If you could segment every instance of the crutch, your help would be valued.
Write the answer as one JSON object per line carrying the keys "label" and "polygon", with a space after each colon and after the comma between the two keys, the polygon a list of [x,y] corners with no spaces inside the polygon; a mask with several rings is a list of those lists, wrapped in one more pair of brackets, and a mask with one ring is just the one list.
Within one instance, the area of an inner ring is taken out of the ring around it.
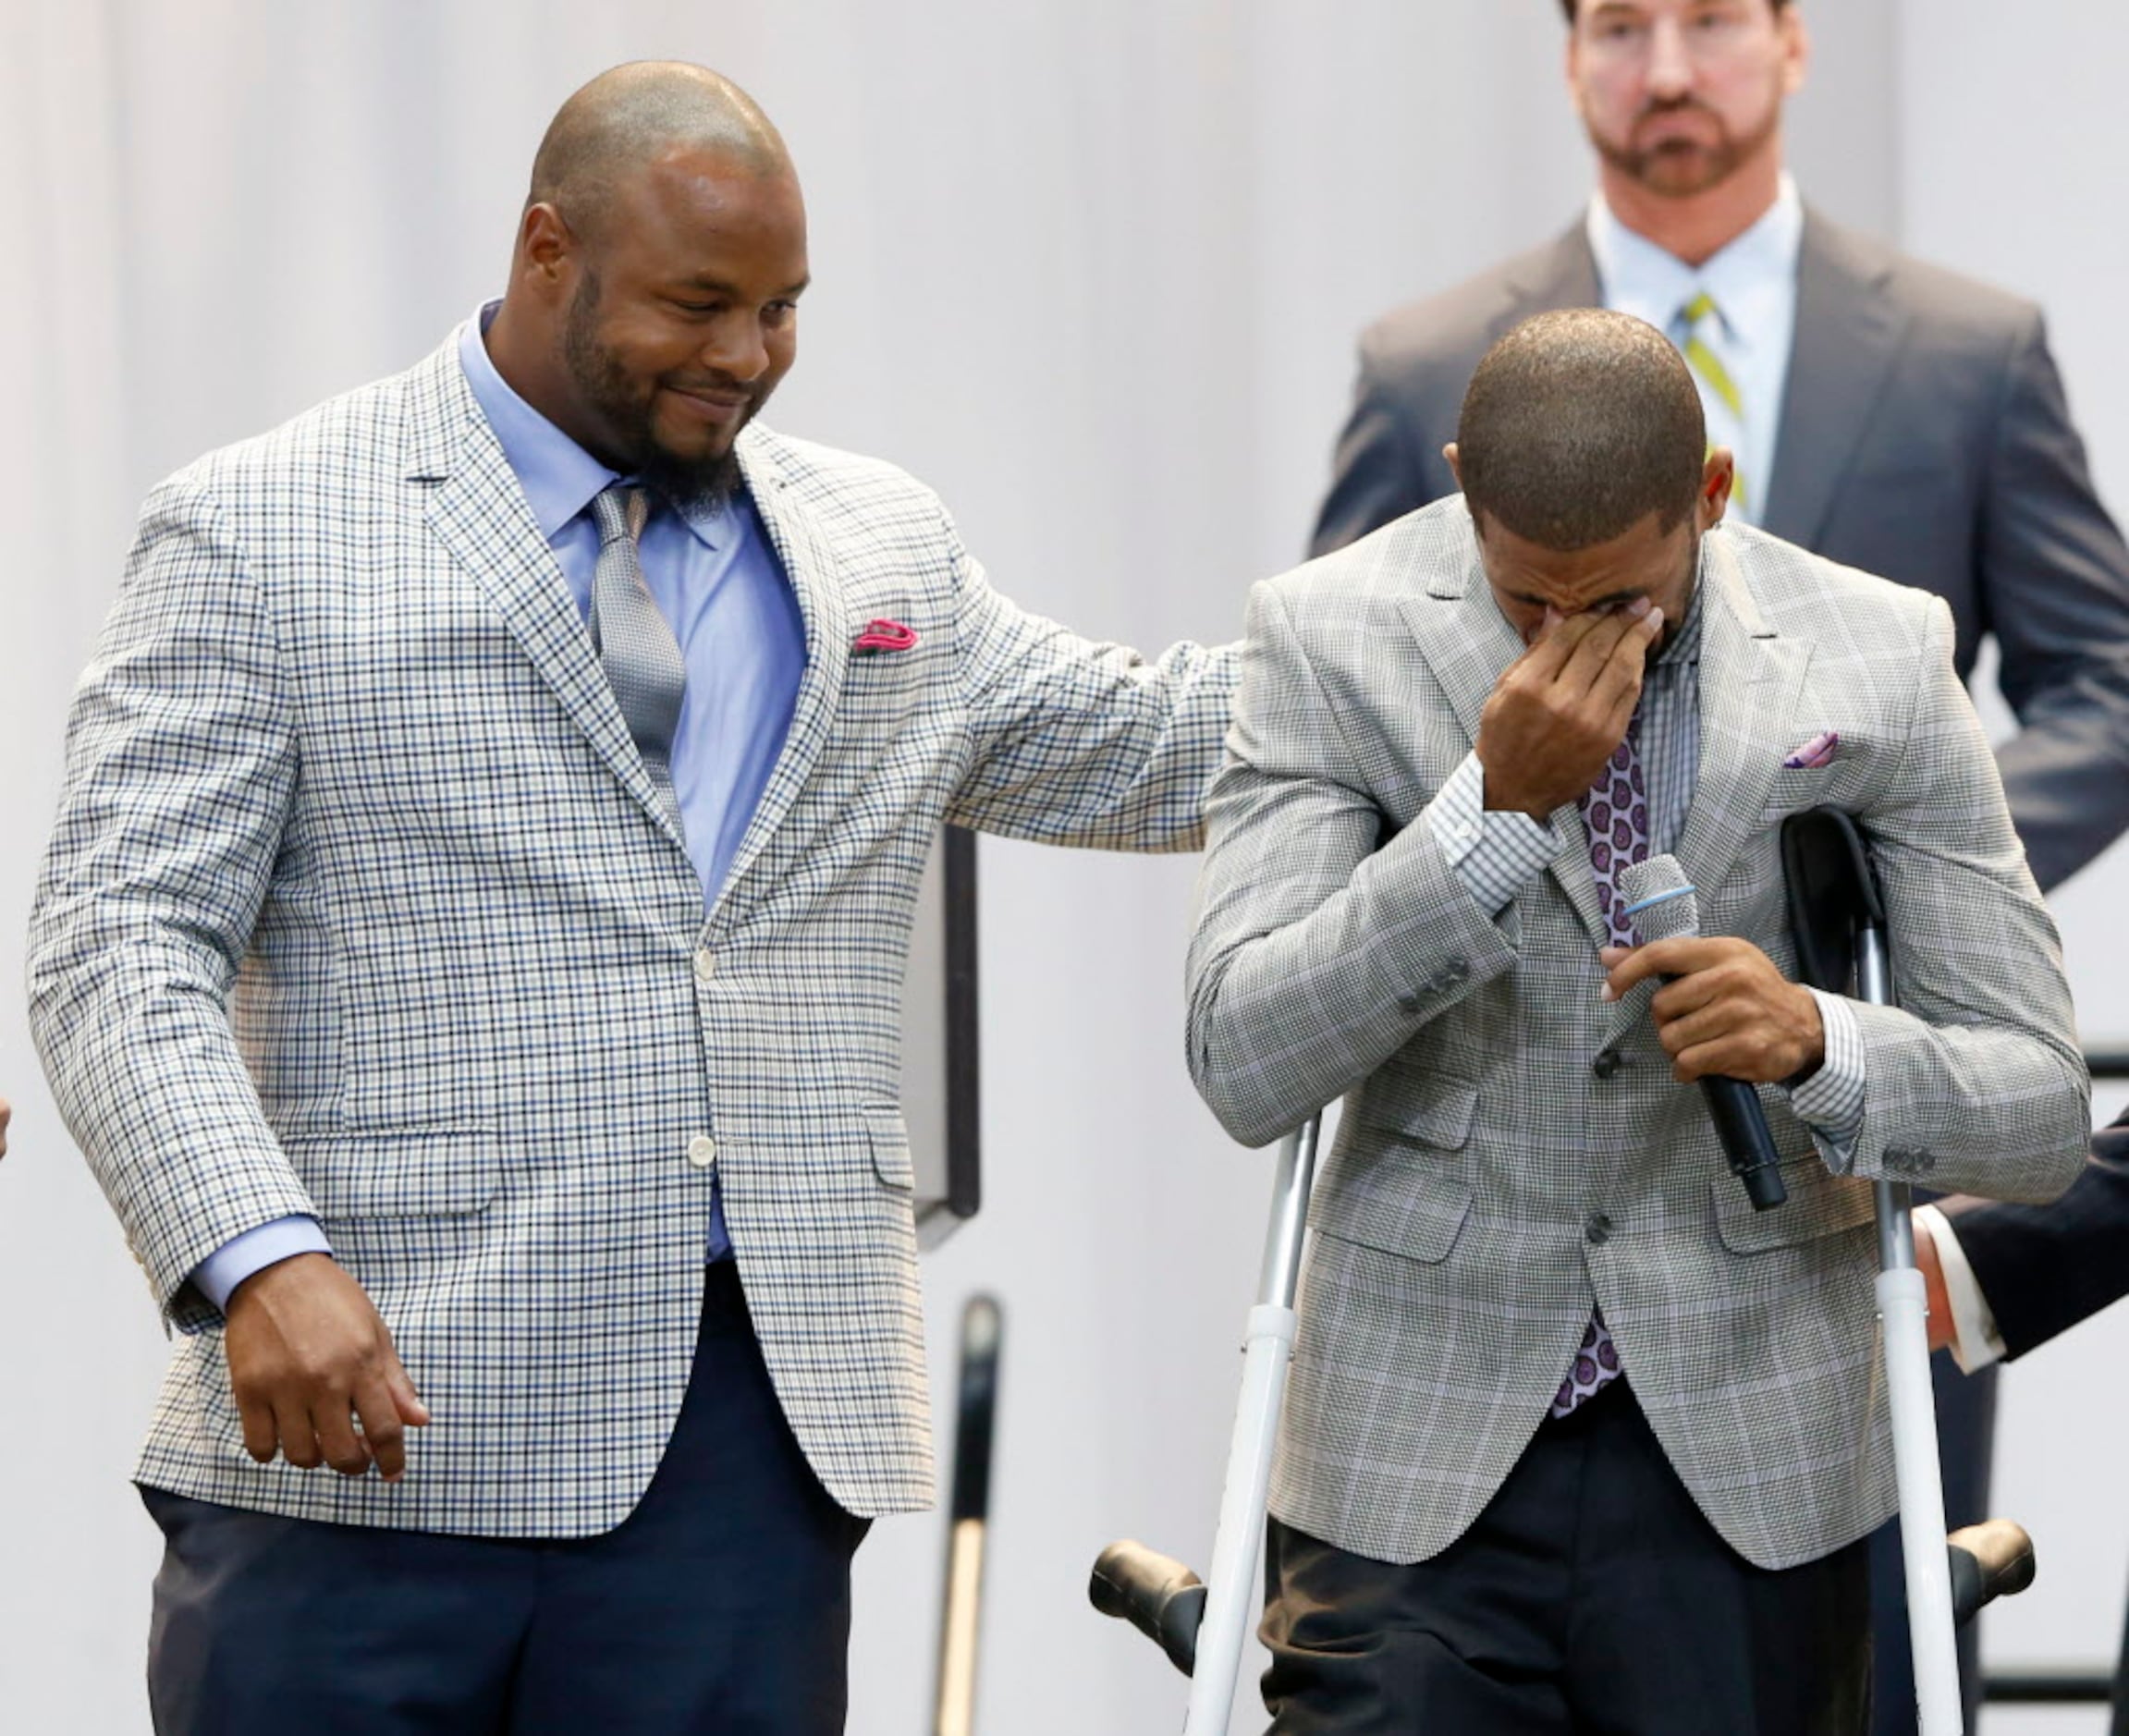
{"label": "crutch", "polygon": [[[1944,1547],[1944,1506],[1927,1339],[1925,1281],[1916,1265],[1908,1185],[1879,1180],[1874,1187],[1879,1264],[1876,1284],[1891,1424],[1920,1736],[1960,1736],[1964,1727],[1954,1626],[1991,1598],[2025,1589],[2035,1571],[2030,1540],[2015,1526],[1997,1520],[1956,1533]],[[1871,1005],[1894,1005],[1885,906],[1860,831],[1846,812],[1823,806],[1791,817],[1782,825],[1781,848],[1800,981],[1829,993],[1848,993]]]}
{"label": "crutch", "polygon": [[1242,1376],[1208,1584],[1182,1564],[1132,1540],[1116,1543],[1103,1552],[1094,1569],[1089,1595],[1100,1612],[1127,1620],[1158,1644],[1193,1683],[1183,1729],[1187,1736],[1227,1736],[1257,1575],[1271,1463],[1296,1327],[1294,1303],[1317,1150],[1320,1117],[1314,1117],[1279,1144],[1277,1179],[1257,1300],[1249,1315]]}
{"label": "crutch", "polygon": [[979,1636],[1003,1333],[1002,1312],[995,1297],[980,1293],[969,1299],[963,1310],[949,1533],[932,1736],[971,1736],[974,1729]]}

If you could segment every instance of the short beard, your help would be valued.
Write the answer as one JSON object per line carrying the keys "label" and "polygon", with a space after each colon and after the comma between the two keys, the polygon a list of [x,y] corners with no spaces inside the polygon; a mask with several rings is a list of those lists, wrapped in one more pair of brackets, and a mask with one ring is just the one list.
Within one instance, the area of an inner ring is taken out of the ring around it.
{"label": "short beard", "polygon": [[602,420],[628,472],[684,516],[699,516],[721,509],[738,491],[743,479],[736,444],[718,456],[691,458],[674,453],[658,442],[654,417],[655,386],[640,387],[599,340],[594,317],[601,289],[596,273],[587,267],[567,310],[563,330],[563,361],[576,389]]}
{"label": "short beard", "polygon": [[[1651,193],[1667,198],[1691,198],[1720,185],[1769,143],[1780,124],[1780,104],[1778,97],[1761,125],[1743,139],[1734,138],[1718,119],[1719,136],[1716,145],[1683,153],[1660,147],[1644,150],[1603,138],[1593,128],[1587,129],[1592,145],[1606,163]],[[1695,169],[1688,178],[1679,179],[1670,170],[1690,162]]]}

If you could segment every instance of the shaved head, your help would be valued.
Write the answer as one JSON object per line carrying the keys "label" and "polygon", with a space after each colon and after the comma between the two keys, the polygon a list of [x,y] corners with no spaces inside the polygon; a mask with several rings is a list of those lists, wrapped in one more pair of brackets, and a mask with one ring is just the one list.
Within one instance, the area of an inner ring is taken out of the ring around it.
{"label": "shaved head", "polygon": [[711,69],[680,62],[646,61],[623,64],[598,76],[569,97],[551,122],[534,157],[527,204],[550,204],[579,235],[596,236],[628,181],[650,165],[679,155],[711,156],[765,177],[791,175],[792,167],[783,140],[758,104],[734,82]]}
{"label": "shaved head", "polygon": [[1702,401],[1683,360],[1665,335],[1635,318],[1605,310],[1575,309],[1541,313],[1511,328],[1480,361],[1463,399],[1457,440],[1461,483],[1474,518],[1495,518],[1514,533],[1557,552],[1577,551],[1620,536],[1646,516],[1667,532],[1692,510],[1702,479],[1707,445]]}
{"label": "shaved head", "polygon": [[553,118],[536,153],[502,303],[483,333],[488,353],[511,388],[591,455],[683,510],[713,505],[740,479],[736,438],[796,360],[798,299],[809,281],[803,199],[781,137],[754,101],[720,73],[683,63],[637,62],[610,69],[574,92]]}

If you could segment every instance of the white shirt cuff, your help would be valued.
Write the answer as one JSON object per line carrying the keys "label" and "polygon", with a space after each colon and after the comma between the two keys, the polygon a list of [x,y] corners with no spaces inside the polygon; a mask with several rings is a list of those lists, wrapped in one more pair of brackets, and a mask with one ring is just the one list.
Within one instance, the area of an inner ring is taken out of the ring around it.
{"label": "white shirt cuff", "polygon": [[226,1311],[227,1301],[240,1283],[268,1266],[304,1253],[331,1253],[330,1245],[317,1221],[306,1216],[290,1216],[273,1221],[239,1235],[205,1258],[190,1276],[193,1284],[217,1311]]}
{"label": "white shirt cuff", "polygon": [[1953,1331],[1950,1349],[1963,1373],[1973,1374],[2000,1361],[2007,1351],[1991,1311],[1949,1217],[1933,1204],[1915,1207],[1915,1218],[1928,1230],[1939,1263],[1950,1303]]}
{"label": "white shirt cuff", "polygon": [[1511,902],[1516,893],[1546,871],[1564,846],[1560,830],[1551,824],[1515,811],[1487,811],[1484,799],[1484,769],[1474,750],[1449,778],[1425,811],[1426,820],[1452,871],[1483,910],[1495,916]]}
{"label": "white shirt cuff", "polygon": [[1866,1081],[1865,1050],[1860,1025],[1845,998],[1810,988],[1820,1012],[1824,1037],[1824,1059],[1816,1073],[1789,1091],[1791,1106],[1797,1117],[1810,1128],[1835,1168],[1844,1174],[1852,1164],[1854,1145],[1864,1123]]}

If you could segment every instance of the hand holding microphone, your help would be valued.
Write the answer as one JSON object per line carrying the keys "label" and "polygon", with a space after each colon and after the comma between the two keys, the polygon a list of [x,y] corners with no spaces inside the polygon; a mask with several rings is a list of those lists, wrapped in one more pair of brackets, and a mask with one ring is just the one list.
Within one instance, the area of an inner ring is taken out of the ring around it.
{"label": "hand holding microphone", "polygon": [[1620,886],[1636,910],[1638,931],[1647,938],[1639,947],[1604,949],[1608,993],[1616,999],[1650,977],[1663,982],[1650,1005],[1659,1037],[1681,1082],[1700,1082],[1732,1169],[1760,1210],[1780,1203],[1782,1193],[1775,1150],[1753,1084],[1779,1082],[1815,1070],[1824,1059],[1823,1030],[1816,1000],[1807,990],[1784,979],[1761,949],[1740,938],[1700,935],[1694,891],[1673,857],[1659,856],[1621,870]]}

